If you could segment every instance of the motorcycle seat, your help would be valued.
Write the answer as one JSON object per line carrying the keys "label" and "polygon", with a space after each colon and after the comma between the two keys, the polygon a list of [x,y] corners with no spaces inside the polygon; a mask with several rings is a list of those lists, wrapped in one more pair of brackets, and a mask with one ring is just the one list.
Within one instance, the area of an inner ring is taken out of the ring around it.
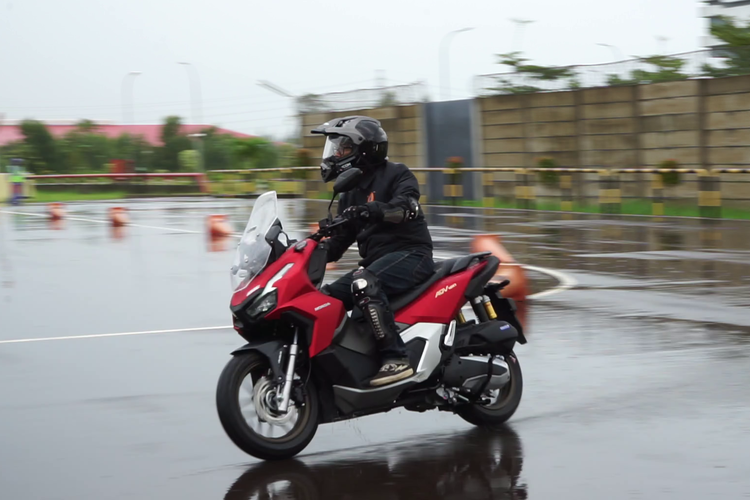
{"label": "motorcycle seat", "polygon": [[434,272],[427,280],[411,290],[401,294],[389,297],[390,308],[394,312],[406,306],[415,300],[439,280],[449,275],[458,273],[468,268],[474,260],[480,260],[484,257],[491,255],[491,252],[477,252],[462,257],[444,260],[435,262],[435,267]]}

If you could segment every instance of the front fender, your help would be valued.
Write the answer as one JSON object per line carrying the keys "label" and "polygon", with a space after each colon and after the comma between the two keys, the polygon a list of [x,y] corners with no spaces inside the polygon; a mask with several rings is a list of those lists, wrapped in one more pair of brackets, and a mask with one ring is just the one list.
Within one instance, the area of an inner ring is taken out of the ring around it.
{"label": "front fender", "polygon": [[281,340],[276,339],[266,341],[250,342],[231,352],[233,356],[243,355],[252,352],[257,352],[264,356],[268,359],[275,379],[278,380],[283,380],[285,375],[280,363],[283,356],[284,348],[284,344]]}

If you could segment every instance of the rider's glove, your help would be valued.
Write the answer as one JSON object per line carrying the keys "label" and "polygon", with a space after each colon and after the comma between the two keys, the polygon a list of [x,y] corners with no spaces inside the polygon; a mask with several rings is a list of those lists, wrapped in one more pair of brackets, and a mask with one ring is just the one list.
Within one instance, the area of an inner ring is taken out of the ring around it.
{"label": "rider's glove", "polygon": [[365,220],[370,217],[370,213],[367,206],[359,205],[361,206],[352,206],[345,209],[342,213],[342,217],[347,220],[354,220],[358,219]]}

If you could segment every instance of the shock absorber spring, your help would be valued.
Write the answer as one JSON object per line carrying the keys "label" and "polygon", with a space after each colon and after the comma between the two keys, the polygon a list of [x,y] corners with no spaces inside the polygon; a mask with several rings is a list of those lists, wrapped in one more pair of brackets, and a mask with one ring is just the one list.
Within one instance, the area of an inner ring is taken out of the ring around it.
{"label": "shock absorber spring", "polygon": [[482,296],[477,296],[471,300],[472,308],[477,319],[480,323],[489,321],[489,317],[484,305]]}
{"label": "shock absorber spring", "polygon": [[497,318],[497,315],[492,305],[491,300],[487,295],[483,296],[482,297],[483,304],[488,316],[489,320],[493,320]]}

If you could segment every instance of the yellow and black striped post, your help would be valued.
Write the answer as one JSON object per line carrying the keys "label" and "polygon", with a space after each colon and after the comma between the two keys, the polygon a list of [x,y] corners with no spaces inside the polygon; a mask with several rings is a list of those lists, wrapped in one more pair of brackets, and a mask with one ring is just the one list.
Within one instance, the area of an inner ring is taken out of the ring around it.
{"label": "yellow and black striped post", "polygon": [[419,203],[425,206],[428,202],[428,189],[427,172],[419,170],[415,170],[414,174],[417,180],[419,187],[420,194],[420,198]]}
{"label": "yellow and black striped post", "polygon": [[321,178],[319,173],[311,170],[309,171],[305,171],[305,198],[310,199],[317,199],[319,191],[319,183],[321,182]]}
{"label": "yellow and black striped post", "polygon": [[616,214],[621,213],[621,190],[619,184],[619,173],[606,170],[599,170],[599,200],[601,212],[608,214]]}
{"label": "yellow and black striped post", "polygon": [[515,190],[516,198],[516,204],[518,208],[531,209],[535,209],[535,192],[533,182],[533,173],[529,173],[526,169],[518,169],[516,172],[516,186]]}
{"label": "yellow and black striped post", "polygon": [[652,204],[652,215],[660,216],[664,215],[664,189],[662,177],[661,173],[652,173],[652,188],[651,192]]}
{"label": "yellow and black striped post", "polygon": [[568,212],[573,211],[572,179],[572,174],[567,172],[561,174],[559,178],[560,187],[561,191],[561,195],[560,210]]}
{"label": "yellow and black striped post", "polygon": [[256,193],[256,184],[252,172],[245,172],[241,174],[242,182],[241,187],[241,191],[247,195]]}
{"label": "yellow and black striped post", "polygon": [[482,206],[486,208],[494,208],[494,174],[491,172],[482,172]]}
{"label": "yellow and black striped post", "polygon": [[444,198],[448,201],[450,205],[461,205],[460,201],[463,195],[463,185],[461,184],[462,178],[460,169],[443,169],[445,182],[444,187]]}
{"label": "yellow and black striped post", "polygon": [[721,192],[720,179],[719,175],[711,171],[705,171],[699,172],[699,209],[701,217],[717,218],[721,217]]}

